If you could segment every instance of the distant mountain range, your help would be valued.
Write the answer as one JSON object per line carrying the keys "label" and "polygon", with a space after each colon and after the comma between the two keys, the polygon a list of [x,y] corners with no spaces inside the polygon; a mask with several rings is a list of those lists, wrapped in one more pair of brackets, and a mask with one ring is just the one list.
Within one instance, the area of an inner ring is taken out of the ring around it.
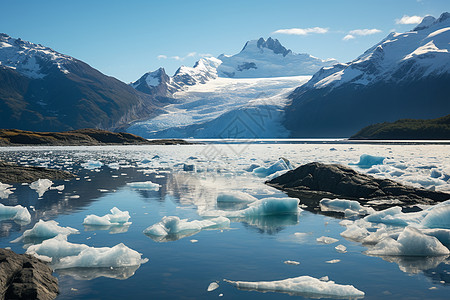
{"label": "distant mountain range", "polygon": [[284,123],[294,137],[348,137],[367,125],[382,122],[389,122],[404,118],[421,118],[426,119],[439,117],[450,113],[450,13],[444,13],[437,19],[428,15],[413,31],[402,33],[390,33],[387,37],[354,60],[345,64],[337,64],[332,67],[323,68],[318,72],[304,85],[298,88],[289,96],[293,102],[284,109],[286,113]]}
{"label": "distant mountain range", "polygon": [[66,55],[61,54],[47,47],[13,38],[5,34],[0,34],[0,128],[12,128],[45,131],[59,131],[91,127],[91,128],[114,129],[125,126],[130,122],[140,118],[148,117],[155,113],[158,107],[162,105],[155,97],[158,93],[152,95],[139,92],[128,85],[114,78],[103,74],[81,61]]}

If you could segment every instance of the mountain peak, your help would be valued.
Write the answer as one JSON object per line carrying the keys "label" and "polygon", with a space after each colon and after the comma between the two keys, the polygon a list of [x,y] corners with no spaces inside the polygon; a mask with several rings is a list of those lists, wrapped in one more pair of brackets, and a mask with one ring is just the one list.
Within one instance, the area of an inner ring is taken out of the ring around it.
{"label": "mountain peak", "polygon": [[450,13],[448,12],[443,12],[440,17],[437,19],[432,16],[425,16],[422,20],[422,22],[413,29],[413,31],[417,31],[425,29],[437,24],[441,23],[450,19]]}
{"label": "mountain peak", "polygon": [[281,44],[277,39],[273,39],[270,37],[266,40],[262,37],[257,40],[251,40],[247,42],[241,51],[242,52],[246,50],[250,50],[253,47],[255,47],[262,50],[264,48],[271,50],[276,54],[281,54],[285,57],[288,54],[292,52],[292,51],[287,49],[283,46]]}

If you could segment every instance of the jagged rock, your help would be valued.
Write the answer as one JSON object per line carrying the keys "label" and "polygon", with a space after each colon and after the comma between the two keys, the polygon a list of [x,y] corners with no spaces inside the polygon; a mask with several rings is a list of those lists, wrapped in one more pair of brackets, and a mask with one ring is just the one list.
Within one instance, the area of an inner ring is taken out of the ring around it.
{"label": "jagged rock", "polygon": [[12,300],[15,299],[35,299],[46,300],[55,299],[58,294],[58,281],[52,274],[52,270],[48,265],[36,258],[25,254],[17,254],[10,250],[0,248],[0,298]]}
{"label": "jagged rock", "polygon": [[26,182],[28,183],[44,178],[52,180],[59,180],[70,179],[75,177],[74,175],[66,171],[59,170],[55,170],[41,167],[31,167],[19,166],[15,164],[0,161],[0,183],[21,183]]}
{"label": "jagged rock", "polygon": [[[401,200],[404,205],[425,204],[432,204],[450,199],[450,194],[411,187],[396,182],[388,179],[379,179],[372,176],[360,173],[351,168],[342,165],[334,164],[324,164],[317,162],[313,162],[299,167],[267,182],[267,184],[281,190],[285,191],[289,196],[299,198],[303,204],[313,207],[318,207],[318,202],[324,198],[341,198],[360,201],[363,204],[367,204],[378,209],[383,209],[395,205],[399,205]],[[389,202],[389,200],[399,200],[395,202]]]}

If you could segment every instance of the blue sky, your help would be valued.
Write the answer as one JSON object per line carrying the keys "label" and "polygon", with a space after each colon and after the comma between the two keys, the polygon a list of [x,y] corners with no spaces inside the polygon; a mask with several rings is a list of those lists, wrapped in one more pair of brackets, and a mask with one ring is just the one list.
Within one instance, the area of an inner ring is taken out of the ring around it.
{"label": "blue sky", "polygon": [[146,72],[154,70],[161,66],[165,67],[168,74],[172,75],[180,65],[192,66],[201,55],[235,54],[240,51],[247,40],[271,36],[278,39],[285,47],[299,53],[307,53],[322,58],[334,58],[342,62],[350,61],[383,38],[391,31],[403,32],[412,29],[416,24],[401,24],[417,22],[417,17],[428,15],[438,16],[445,11],[450,11],[450,0],[417,0],[339,1],[335,0],[323,1],[282,0],[196,1],[138,1],[134,0],[122,1],[108,0],[48,1],[0,0],[3,15],[0,19],[0,31],[14,37],[42,44],[86,62],[107,75],[113,76],[128,83],[137,79]]}

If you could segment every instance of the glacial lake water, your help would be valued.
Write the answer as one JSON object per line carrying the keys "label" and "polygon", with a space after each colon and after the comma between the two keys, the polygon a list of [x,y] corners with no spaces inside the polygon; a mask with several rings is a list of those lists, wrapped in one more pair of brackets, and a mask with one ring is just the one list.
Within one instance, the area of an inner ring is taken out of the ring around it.
{"label": "glacial lake water", "polygon": [[[357,162],[362,154],[387,157],[382,165],[357,170],[415,185],[450,192],[450,181],[444,176],[450,174],[450,144],[398,144],[342,143],[338,141],[291,143],[284,141],[255,144],[245,143],[164,146],[74,147],[26,147],[0,148],[0,159],[27,165],[37,165],[60,168],[76,173],[78,180],[54,181],[54,186],[64,185],[64,190],[49,190],[41,197],[27,185],[15,184],[13,192],[7,199],[0,199],[3,205],[21,205],[29,208],[32,218],[31,223],[22,226],[11,220],[0,221],[0,248],[9,247],[20,254],[25,252],[23,243],[10,243],[39,220],[55,220],[62,226],[77,228],[81,233],[69,235],[68,241],[95,247],[111,247],[120,243],[142,254],[149,261],[139,266],[122,268],[84,268],[55,270],[60,286],[60,294],[57,299],[278,299],[326,298],[321,296],[240,290],[223,280],[270,281],[306,275],[317,278],[327,277],[338,284],[351,285],[365,293],[364,299],[450,299],[450,261],[449,257],[395,258],[382,258],[363,254],[367,248],[360,243],[345,239],[339,234],[346,229],[339,224],[344,215],[335,217],[305,210],[296,215],[288,215],[231,220],[230,229],[206,230],[172,241],[157,241],[142,233],[144,229],[160,221],[165,216],[177,216],[182,219],[199,220],[206,210],[240,210],[244,205],[217,205],[216,198],[219,193],[229,191],[242,191],[261,199],[267,197],[286,197],[283,193],[264,184],[265,179],[244,170],[253,164],[269,166],[283,156],[295,166],[314,161],[345,164]],[[104,216],[113,206],[130,213],[132,223],[129,227],[104,230],[82,226],[83,219],[90,214]],[[133,188],[126,183],[151,181],[161,186],[158,191]],[[315,240],[322,236],[331,237],[340,240],[332,244],[321,244]],[[211,282],[217,282],[220,287],[208,293],[207,288]],[[334,249],[340,243],[347,248],[347,253],[339,253]],[[183,164],[195,165],[194,171],[183,171]],[[299,265],[284,264],[286,260],[297,261]],[[326,263],[333,260],[340,260],[335,263]]]}

